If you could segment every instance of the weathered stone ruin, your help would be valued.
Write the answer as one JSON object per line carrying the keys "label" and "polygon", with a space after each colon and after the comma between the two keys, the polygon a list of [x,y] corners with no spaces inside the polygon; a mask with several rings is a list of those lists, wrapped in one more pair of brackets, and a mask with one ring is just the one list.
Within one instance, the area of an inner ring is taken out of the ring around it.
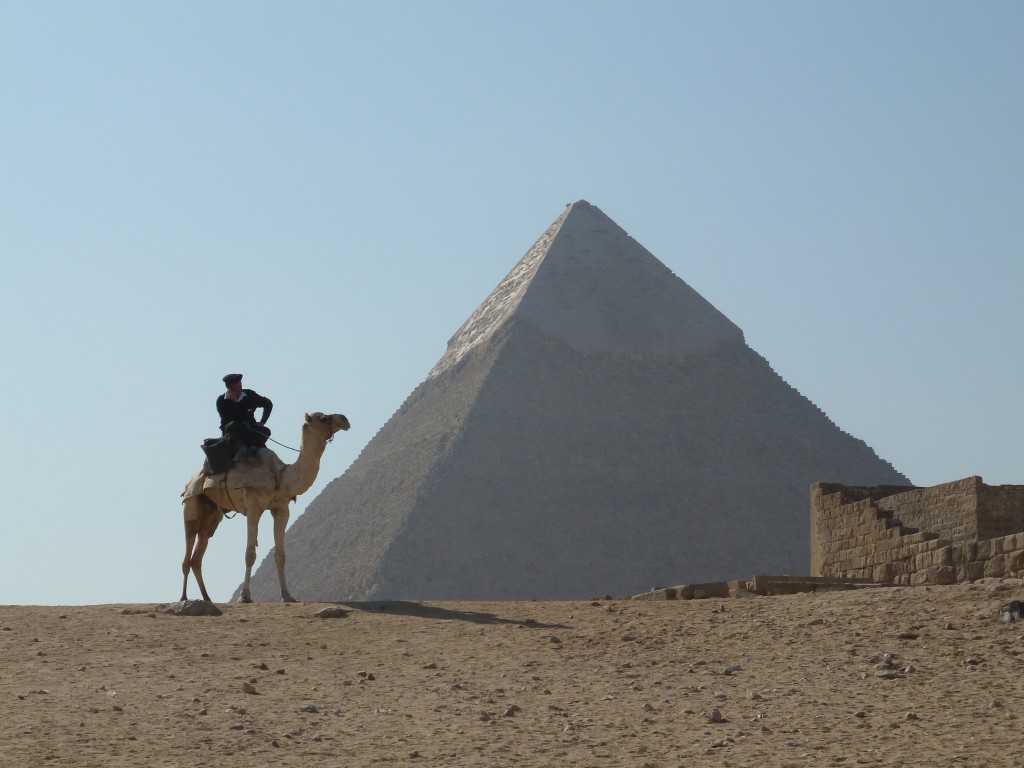
{"label": "weathered stone ruin", "polygon": [[[299,599],[325,601],[393,599],[578,599],[607,593],[634,594],[661,584],[729,578],[738,573],[808,573],[807,488],[822,479],[853,484],[906,484],[908,480],[862,442],[841,430],[746,345],[742,331],[596,208],[582,201],[568,207],[454,335],[441,359],[341,477],[331,482],[289,529],[287,569],[290,586]],[[254,599],[277,599],[272,551],[252,578]]]}
{"label": "weathered stone ruin", "polygon": [[1024,486],[1014,485],[989,486],[976,476],[927,488],[900,486],[859,487],[832,483],[815,483],[811,490],[811,574],[822,577],[870,579],[874,583],[907,585],[964,583],[988,577],[1024,576]]}

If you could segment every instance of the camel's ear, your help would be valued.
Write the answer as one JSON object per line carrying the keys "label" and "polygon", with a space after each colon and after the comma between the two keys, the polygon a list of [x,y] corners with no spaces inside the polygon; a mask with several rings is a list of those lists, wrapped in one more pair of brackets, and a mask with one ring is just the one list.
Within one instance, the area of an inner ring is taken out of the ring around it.
{"label": "camel's ear", "polygon": [[312,420],[310,414],[306,413],[305,415],[305,419],[306,423],[310,423]]}

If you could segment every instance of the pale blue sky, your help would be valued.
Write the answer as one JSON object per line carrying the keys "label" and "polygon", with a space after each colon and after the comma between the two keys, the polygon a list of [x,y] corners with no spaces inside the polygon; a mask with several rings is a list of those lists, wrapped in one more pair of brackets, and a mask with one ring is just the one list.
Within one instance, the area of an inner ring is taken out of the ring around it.
{"label": "pale blue sky", "polygon": [[[979,474],[989,483],[1024,483],[1020,296],[1024,278],[1024,4],[1017,2],[300,2],[0,2],[0,211],[3,482],[7,542],[0,566],[0,603],[163,603],[179,597],[183,543],[179,493],[201,461],[199,442],[218,431],[213,403],[229,370],[276,403],[270,425],[281,442],[296,445],[304,411],[345,412],[354,426],[327,448],[319,482],[293,506],[293,520],[329,480],[341,474],[443,354],[447,340],[568,203],[584,198],[600,208],[745,331],[748,343],[837,423],[922,486]],[[226,601],[243,576],[244,523],[224,522],[206,557],[206,582],[215,600]],[[272,544],[268,518],[261,535],[260,560]]]}

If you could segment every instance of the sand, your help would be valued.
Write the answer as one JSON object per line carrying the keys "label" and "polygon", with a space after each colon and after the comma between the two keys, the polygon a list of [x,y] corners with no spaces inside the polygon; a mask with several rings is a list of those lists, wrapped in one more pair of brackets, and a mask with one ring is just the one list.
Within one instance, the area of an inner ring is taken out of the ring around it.
{"label": "sand", "polygon": [[222,605],[222,617],[171,617],[157,606],[1,607],[0,764],[7,766],[359,766],[376,764],[466,766],[1022,766],[1021,709],[1024,704],[1024,622],[999,622],[997,606],[1024,596],[1020,582],[711,600],[658,602],[628,600],[478,603],[369,603],[345,605],[347,616],[315,618],[323,604]]}

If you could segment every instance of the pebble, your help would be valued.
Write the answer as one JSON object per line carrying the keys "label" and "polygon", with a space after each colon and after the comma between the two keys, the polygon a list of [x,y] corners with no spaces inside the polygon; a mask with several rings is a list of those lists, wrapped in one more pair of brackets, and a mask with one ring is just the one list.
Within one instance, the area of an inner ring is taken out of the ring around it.
{"label": "pebble", "polygon": [[333,607],[325,608],[315,613],[313,617],[320,618],[343,618],[348,616],[348,611],[341,608]]}
{"label": "pebble", "polygon": [[255,686],[248,682],[244,682],[242,685],[243,692],[247,694],[258,695],[258,691],[256,690]]}
{"label": "pebble", "polygon": [[707,715],[708,722],[713,723],[721,723],[725,721],[719,709],[713,708]]}

